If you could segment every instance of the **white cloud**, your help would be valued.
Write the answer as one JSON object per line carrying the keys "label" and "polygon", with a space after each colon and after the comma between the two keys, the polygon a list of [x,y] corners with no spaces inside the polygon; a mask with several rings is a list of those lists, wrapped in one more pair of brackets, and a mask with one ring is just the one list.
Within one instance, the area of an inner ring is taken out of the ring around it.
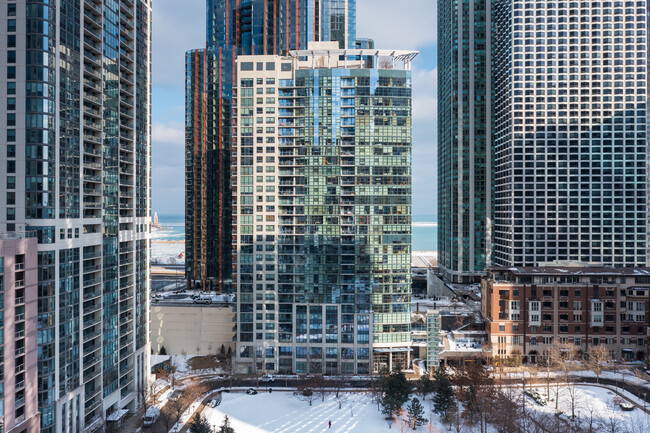
{"label": "white cloud", "polygon": [[167,123],[154,123],[152,126],[152,141],[154,142],[170,144],[177,144],[184,147],[185,137],[184,125],[177,122],[169,122]]}
{"label": "white cloud", "polygon": [[412,74],[413,96],[413,117],[414,121],[423,120],[431,121],[436,118],[437,108],[437,69],[428,70],[414,69]]}
{"label": "white cloud", "polygon": [[357,0],[357,37],[374,39],[376,48],[397,49],[415,49],[426,45],[430,45],[436,42],[437,14],[437,2],[430,0]]}

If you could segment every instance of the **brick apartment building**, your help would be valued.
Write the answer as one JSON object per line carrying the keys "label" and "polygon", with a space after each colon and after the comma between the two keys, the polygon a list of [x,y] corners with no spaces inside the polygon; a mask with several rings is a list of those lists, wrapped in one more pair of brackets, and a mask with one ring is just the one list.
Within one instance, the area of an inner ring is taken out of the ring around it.
{"label": "brick apartment building", "polygon": [[501,358],[521,356],[523,362],[536,363],[551,344],[558,343],[573,343],[580,347],[580,352],[586,353],[595,345],[605,344],[614,359],[629,361],[646,359],[647,349],[646,337],[650,316],[650,268],[619,268],[556,266],[545,267],[489,268],[481,282],[482,302],[481,308],[493,356]]}

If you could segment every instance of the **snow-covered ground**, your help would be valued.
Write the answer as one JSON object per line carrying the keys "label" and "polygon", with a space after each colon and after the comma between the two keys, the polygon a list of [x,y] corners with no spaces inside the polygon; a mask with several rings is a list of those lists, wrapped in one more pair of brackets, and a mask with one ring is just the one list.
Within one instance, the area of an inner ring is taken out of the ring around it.
{"label": "snow-covered ground", "polygon": [[185,258],[180,258],[179,255],[185,251],[185,243],[163,243],[153,240],[151,244],[151,256],[152,262],[163,264],[181,264],[185,262]]}
{"label": "snow-covered ground", "polygon": [[[225,414],[229,417],[232,427],[239,433],[278,433],[282,432],[307,433],[324,431],[340,433],[389,433],[396,430],[394,423],[391,429],[368,393],[345,393],[342,409],[338,409],[338,402],[331,394],[322,403],[320,397],[315,397],[311,407],[306,401],[301,401],[290,392],[276,391],[272,393],[262,392],[256,395],[248,395],[241,392],[223,393],[222,403],[215,408],[205,407],[203,414],[211,425],[218,426],[222,424]],[[577,385],[575,393],[576,414],[584,422],[591,417],[595,424],[614,426],[619,426],[619,431],[650,431],[650,416],[638,408],[628,412],[621,410],[614,402],[615,394],[610,390],[598,387]],[[567,420],[571,413],[571,394],[567,388],[560,388],[559,409]],[[551,415],[555,414],[555,405],[552,400],[547,406],[540,406],[531,399],[527,399],[527,409]],[[437,416],[431,413],[431,400],[427,399],[423,404],[425,409],[425,417],[430,418],[433,427],[446,431]],[[542,397],[546,396],[546,387],[535,387]],[[421,426],[415,432],[426,432],[430,426]],[[623,394],[642,405],[642,402],[627,393]],[[555,388],[551,386],[551,398],[555,398]],[[331,430],[327,428],[329,420],[333,423]]]}
{"label": "snow-covered ground", "polygon": [[[599,377],[633,384],[646,387],[650,389],[650,382],[641,377],[638,377],[633,370],[622,368],[621,369],[612,371],[603,371],[599,376]],[[546,378],[546,373],[540,366],[540,370],[534,371],[509,372],[505,374],[511,378]],[[597,378],[594,372],[590,370],[574,370],[568,372],[569,377],[584,377]],[[548,373],[550,377],[564,377],[564,372],[560,371],[552,371]]]}
{"label": "snow-covered ground", "polygon": [[[207,407],[203,412],[210,425],[219,427],[222,423],[225,415],[230,418],[232,426],[237,433],[267,433],[274,432],[309,433],[325,431],[335,433],[389,433],[397,430],[389,428],[388,422],[377,409],[377,404],[373,402],[368,394],[354,393],[346,394],[342,408],[338,410],[338,404],[334,396],[328,396],[323,403],[319,397],[315,397],[312,405],[295,397],[291,392],[276,392],[270,393],[262,393],[255,395],[247,395],[243,393],[223,393],[222,403],[215,408]],[[425,417],[430,418],[429,402],[425,402]],[[443,427],[436,416],[432,421],[439,429]],[[413,432],[426,432],[425,425],[416,430],[408,429]],[[328,430],[328,421],[332,421],[332,427]]]}
{"label": "snow-covered ground", "polygon": [[[568,387],[561,386],[559,391],[558,410],[564,413],[567,417],[571,417],[571,402],[574,401],[576,415],[584,422],[592,417],[596,423],[603,425],[618,425],[620,430],[625,429],[629,431],[632,427],[636,427],[638,431],[650,431],[650,416],[637,407],[631,411],[622,411],[614,401],[617,396],[614,392],[604,388],[591,386],[575,385],[575,391],[571,393]],[[527,399],[527,407],[536,411],[551,414],[555,414],[555,401],[551,401],[545,406],[538,405],[531,399]],[[534,388],[542,398],[546,399],[547,388],[543,386]],[[643,402],[627,392],[618,390],[624,395],[642,406]],[[556,388],[551,384],[550,391],[550,399],[555,399]],[[638,426],[647,426],[648,430],[638,430]]]}

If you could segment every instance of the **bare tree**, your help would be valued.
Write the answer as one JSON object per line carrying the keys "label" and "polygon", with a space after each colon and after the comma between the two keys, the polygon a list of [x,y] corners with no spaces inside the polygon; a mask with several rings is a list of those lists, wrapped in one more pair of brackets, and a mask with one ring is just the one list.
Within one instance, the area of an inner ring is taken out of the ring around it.
{"label": "bare tree", "polygon": [[496,390],[491,373],[483,365],[478,362],[471,362],[458,369],[453,379],[453,383],[459,388],[458,400],[463,403],[465,410],[465,414],[471,424],[479,423],[480,428],[480,433],[486,433],[488,426],[488,420],[493,410],[493,402],[496,396]]}
{"label": "bare tree", "polygon": [[188,398],[190,402],[193,402],[207,394],[210,389],[207,383],[201,382],[197,382],[192,384],[185,389],[185,394],[186,398]]}
{"label": "bare tree", "polygon": [[592,346],[588,353],[588,357],[585,361],[585,363],[589,369],[593,371],[596,376],[597,382],[599,384],[599,377],[601,374],[606,363],[611,360],[611,355],[609,351],[606,346],[602,345],[598,345],[596,346]]}
{"label": "bare tree", "polygon": [[586,399],[584,406],[584,412],[581,418],[582,422],[582,431],[585,433],[596,433],[598,429],[597,424],[597,418],[595,417],[596,413],[596,409],[591,399]]}
{"label": "bare tree", "polygon": [[158,385],[155,381],[151,381],[138,385],[138,393],[139,399],[142,404],[145,414],[149,407],[155,405],[157,401],[157,392],[160,390]]}
{"label": "bare tree", "polygon": [[582,399],[582,394],[575,381],[571,380],[566,383],[566,388],[569,399],[571,410],[571,419],[575,421],[576,417],[576,409],[580,406]]}
{"label": "bare tree", "polygon": [[405,433],[410,429],[411,425],[407,416],[404,409],[399,409],[395,411],[393,416],[394,422],[396,429],[399,433]]}
{"label": "bare tree", "polygon": [[550,391],[550,387],[551,379],[550,375],[551,369],[556,368],[556,358],[553,354],[552,351],[547,349],[548,350],[543,351],[539,358],[539,364],[545,369],[546,375],[545,379],[546,385],[547,396],[547,400],[551,401]]}
{"label": "bare tree", "polygon": [[172,428],[176,424],[180,422],[181,419],[184,412],[184,406],[179,399],[170,401],[165,405],[165,409],[167,409],[169,416],[169,420],[171,422]]}
{"label": "bare tree", "polygon": [[650,421],[646,414],[642,412],[635,411],[635,412],[628,420],[628,433],[646,433],[650,431]]}
{"label": "bare tree", "polygon": [[613,402],[607,406],[609,406],[607,411],[601,419],[601,421],[599,424],[600,431],[604,433],[620,433],[623,427],[621,418],[619,418],[618,408],[616,404]]}
{"label": "bare tree", "polygon": [[316,396],[314,390],[314,380],[313,376],[300,382],[297,387],[296,396],[299,400],[308,402],[311,407]]}
{"label": "bare tree", "polygon": [[[521,431],[525,431],[524,426],[525,425],[522,421],[522,417],[518,416],[521,412],[522,401],[517,388],[509,386],[503,386],[497,391],[495,401],[493,402],[494,408],[492,419],[492,424],[497,427],[498,431],[502,433],[517,433]],[[517,414],[516,417],[512,415]]]}
{"label": "bare tree", "polygon": [[424,429],[425,433],[440,433],[443,431],[435,425],[432,420],[429,420],[427,424],[424,426],[425,430]]}
{"label": "bare tree", "polygon": [[336,379],[333,384],[334,384],[334,396],[337,401],[338,405],[338,409],[341,409],[344,400],[346,395],[343,391],[346,382],[344,373],[341,373]]}
{"label": "bare tree", "polygon": [[328,381],[321,375],[315,375],[313,381],[313,390],[317,395],[321,397],[321,401],[324,402],[325,399],[331,392]]}
{"label": "bare tree", "polygon": [[[554,342],[548,349],[549,356],[552,364],[560,368],[560,369],[564,374],[565,382],[568,382],[568,373],[572,366],[572,362],[576,359],[578,352],[578,346],[572,343],[562,343]],[[559,398],[560,382],[556,380],[555,409],[558,410]]]}

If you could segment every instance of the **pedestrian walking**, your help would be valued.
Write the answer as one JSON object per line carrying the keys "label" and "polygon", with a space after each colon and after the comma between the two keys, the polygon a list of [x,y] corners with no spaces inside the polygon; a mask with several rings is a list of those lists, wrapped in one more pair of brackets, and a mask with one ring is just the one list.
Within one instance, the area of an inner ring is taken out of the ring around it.
{"label": "pedestrian walking", "polygon": [[328,423],[328,428],[332,428],[331,427],[332,424],[330,419]]}

